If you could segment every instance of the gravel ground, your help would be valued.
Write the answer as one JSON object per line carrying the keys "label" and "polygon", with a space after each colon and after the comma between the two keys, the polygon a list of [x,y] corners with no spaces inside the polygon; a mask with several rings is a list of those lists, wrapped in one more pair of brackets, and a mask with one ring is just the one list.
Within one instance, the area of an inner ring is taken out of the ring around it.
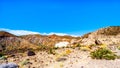
{"label": "gravel ground", "polygon": [[[56,56],[56,55],[49,54],[45,52],[41,51],[36,53],[36,55],[34,56],[28,57],[30,56],[23,55],[25,56],[17,55],[14,57],[8,58],[8,62],[13,62],[17,64],[21,65],[21,63],[27,59],[29,59],[29,62],[31,63],[28,63],[22,66],[19,67],[22,68],[120,68],[120,59],[112,60],[101,60],[91,59],[89,56],[89,52],[84,51],[80,51],[80,50],[76,48],[77,49],[67,48],[62,48],[64,49],[60,49],[56,50],[57,53],[61,53],[68,49],[72,51],[72,53],[70,53],[70,54],[66,56],[64,56],[60,57],[65,59],[60,61],[59,62],[55,60]],[[4,61],[4,60],[0,60],[0,64],[5,62]]]}

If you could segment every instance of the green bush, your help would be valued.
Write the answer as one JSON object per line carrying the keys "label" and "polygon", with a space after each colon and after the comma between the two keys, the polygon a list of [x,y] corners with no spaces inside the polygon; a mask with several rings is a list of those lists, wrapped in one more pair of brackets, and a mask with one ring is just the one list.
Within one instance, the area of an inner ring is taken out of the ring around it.
{"label": "green bush", "polygon": [[52,54],[55,55],[56,53],[54,49],[52,48],[50,48],[48,52],[48,54]]}
{"label": "green bush", "polygon": [[0,57],[4,56],[4,53],[0,53]]}
{"label": "green bush", "polygon": [[39,50],[48,50],[53,47],[42,45],[40,45],[39,48]]}
{"label": "green bush", "polygon": [[110,50],[105,48],[101,48],[99,49],[98,49],[90,53],[91,57],[94,59],[100,59],[113,60],[118,57],[116,56],[118,55],[116,55]]}
{"label": "green bush", "polygon": [[55,50],[60,48],[58,47],[53,47],[54,50],[55,48]]}

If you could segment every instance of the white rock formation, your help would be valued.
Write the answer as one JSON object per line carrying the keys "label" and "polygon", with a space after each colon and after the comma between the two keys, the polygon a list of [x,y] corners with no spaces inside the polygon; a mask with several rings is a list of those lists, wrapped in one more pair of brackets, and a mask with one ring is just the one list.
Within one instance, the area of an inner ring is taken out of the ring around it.
{"label": "white rock formation", "polygon": [[56,47],[65,47],[69,45],[69,42],[58,42],[60,43],[56,43],[55,46]]}

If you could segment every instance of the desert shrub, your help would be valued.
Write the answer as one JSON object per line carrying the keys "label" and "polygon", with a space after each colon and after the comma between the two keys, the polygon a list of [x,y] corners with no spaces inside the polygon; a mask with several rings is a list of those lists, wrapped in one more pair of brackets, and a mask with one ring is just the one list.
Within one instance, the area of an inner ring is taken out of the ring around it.
{"label": "desert shrub", "polygon": [[60,47],[53,47],[53,49],[58,49]]}
{"label": "desert shrub", "polygon": [[39,50],[49,50],[51,47],[52,49],[52,47],[44,45],[40,45],[39,48]]}
{"label": "desert shrub", "polygon": [[113,60],[118,57],[110,50],[105,48],[100,48],[90,53],[91,57],[91,58],[96,59],[100,59]]}
{"label": "desert shrub", "polygon": [[96,44],[92,44],[90,45],[91,47],[98,46]]}
{"label": "desert shrub", "polygon": [[107,48],[107,45],[103,44],[98,47],[102,48]]}
{"label": "desert shrub", "polygon": [[81,49],[79,50],[86,51],[91,51],[90,47],[88,46],[83,46],[79,48]]}
{"label": "desert shrub", "polygon": [[65,51],[65,52],[68,56],[72,51],[68,49],[68,50]]}
{"label": "desert shrub", "polygon": [[52,54],[55,55],[56,53],[54,49],[52,48],[50,48],[48,52],[48,54]]}
{"label": "desert shrub", "polygon": [[75,49],[77,47],[81,47],[83,45],[77,44],[72,45],[74,46],[69,46],[65,48],[70,48]]}
{"label": "desert shrub", "polygon": [[71,46],[72,49],[75,49],[77,47],[75,46]]}
{"label": "desert shrub", "polygon": [[56,54],[55,49],[58,49],[58,47],[53,47],[42,45],[40,45],[39,48],[40,51],[45,51],[49,54],[51,54],[55,55]]}
{"label": "desert shrub", "polygon": [[63,60],[67,60],[66,59],[62,57],[69,55],[72,51],[68,49],[60,53],[56,54],[56,56],[55,60],[57,61],[61,60],[59,61]]}
{"label": "desert shrub", "polygon": [[77,44],[76,43],[76,47],[81,47],[83,45]]}
{"label": "desert shrub", "polygon": [[0,57],[4,56],[4,53],[0,53]]}
{"label": "desert shrub", "polygon": [[120,50],[120,46],[116,47],[119,49],[117,50]]}

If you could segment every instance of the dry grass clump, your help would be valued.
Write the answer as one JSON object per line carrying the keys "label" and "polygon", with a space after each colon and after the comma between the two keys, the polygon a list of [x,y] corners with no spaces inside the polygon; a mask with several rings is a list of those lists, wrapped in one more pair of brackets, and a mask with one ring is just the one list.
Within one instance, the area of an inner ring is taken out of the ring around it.
{"label": "dry grass clump", "polygon": [[91,47],[93,46],[89,45],[85,45],[87,46],[82,46],[81,45],[80,50],[85,51],[91,51]]}
{"label": "dry grass clump", "polygon": [[62,60],[67,60],[65,58],[61,58],[68,55],[72,52],[72,51],[68,49],[62,52],[63,53],[56,54],[56,58],[54,59],[57,61],[61,59]]}

